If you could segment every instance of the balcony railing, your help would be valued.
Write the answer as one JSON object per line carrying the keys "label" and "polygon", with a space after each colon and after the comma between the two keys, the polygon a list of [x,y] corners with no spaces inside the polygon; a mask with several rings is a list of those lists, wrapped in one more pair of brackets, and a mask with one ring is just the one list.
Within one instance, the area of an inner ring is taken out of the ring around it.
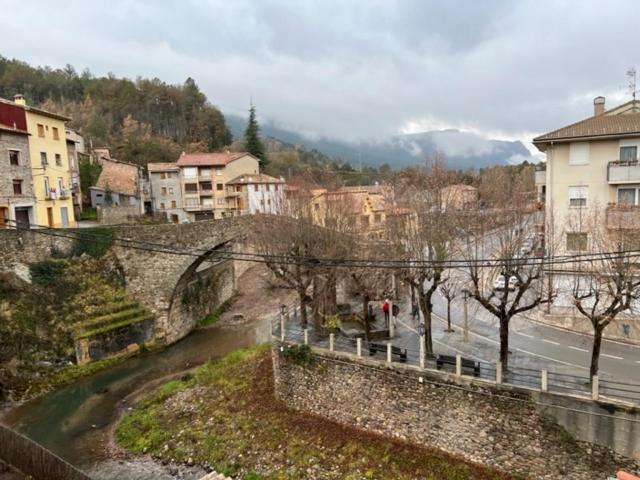
{"label": "balcony railing", "polygon": [[613,184],[635,183],[640,182],[640,163],[636,161],[614,161],[608,163],[607,177],[608,183]]}
{"label": "balcony railing", "polygon": [[640,206],[630,205],[610,205],[606,210],[606,224],[608,229],[640,229]]}

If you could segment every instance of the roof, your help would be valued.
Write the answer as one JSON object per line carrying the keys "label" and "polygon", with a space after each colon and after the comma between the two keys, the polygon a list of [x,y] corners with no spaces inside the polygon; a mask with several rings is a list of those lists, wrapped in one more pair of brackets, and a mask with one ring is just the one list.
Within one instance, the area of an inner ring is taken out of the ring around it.
{"label": "roof", "polygon": [[26,105],[22,105],[13,101],[2,98],[0,98],[0,102],[16,106],[22,108],[26,111],[31,111],[35,113],[52,118],[64,121],[69,121],[72,119],[66,116],[45,110],[35,107]]}
{"label": "roof", "polygon": [[178,171],[180,169],[176,163],[164,162],[153,162],[147,164],[147,168],[150,173],[155,172]]}
{"label": "roof", "polygon": [[134,196],[138,196],[138,166],[122,162],[102,159],[102,170],[99,178],[95,186],[105,190],[109,189],[113,192]]}
{"label": "roof", "polygon": [[261,184],[286,183],[283,179],[276,178],[265,174],[246,174],[237,177],[225,183],[228,184],[248,184],[263,183]]}
{"label": "roof", "polygon": [[254,158],[254,156],[246,152],[236,152],[224,151],[226,152],[194,153],[188,154],[183,152],[177,162],[178,167],[199,166],[225,166],[229,163],[245,156],[250,156]]}
{"label": "roof", "polygon": [[623,136],[636,135],[640,134],[640,100],[633,100],[608,110],[599,115],[593,116],[534,138],[533,143],[542,151],[547,143],[568,141],[581,138],[618,137]]}

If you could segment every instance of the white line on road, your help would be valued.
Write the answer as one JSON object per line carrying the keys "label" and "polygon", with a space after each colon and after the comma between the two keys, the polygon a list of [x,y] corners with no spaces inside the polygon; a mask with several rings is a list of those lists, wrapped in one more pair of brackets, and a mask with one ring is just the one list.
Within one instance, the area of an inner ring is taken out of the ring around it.
{"label": "white line on road", "polygon": [[541,340],[544,342],[558,346],[559,344],[560,346],[560,343],[546,339],[542,338]]}
{"label": "white line on road", "polygon": [[514,332],[517,333],[519,335],[529,338],[534,338],[534,336],[532,335],[527,334],[520,332]]}
{"label": "white line on road", "polygon": [[579,351],[584,352],[589,352],[589,350],[578,347],[573,346],[569,345],[568,348]]}
{"label": "white line on road", "polygon": [[620,360],[624,360],[624,358],[622,357],[617,356],[604,353],[601,353],[601,356],[610,358]]}

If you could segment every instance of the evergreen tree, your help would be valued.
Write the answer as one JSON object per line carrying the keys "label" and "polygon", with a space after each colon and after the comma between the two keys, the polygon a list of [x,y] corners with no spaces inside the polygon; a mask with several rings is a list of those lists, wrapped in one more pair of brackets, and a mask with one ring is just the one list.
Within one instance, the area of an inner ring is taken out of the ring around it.
{"label": "evergreen tree", "polygon": [[246,130],[244,135],[245,139],[244,147],[248,153],[249,153],[260,159],[261,167],[264,168],[268,162],[265,148],[259,136],[259,127],[255,113],[255,107],[251,104],[249,112],[249,117]]}

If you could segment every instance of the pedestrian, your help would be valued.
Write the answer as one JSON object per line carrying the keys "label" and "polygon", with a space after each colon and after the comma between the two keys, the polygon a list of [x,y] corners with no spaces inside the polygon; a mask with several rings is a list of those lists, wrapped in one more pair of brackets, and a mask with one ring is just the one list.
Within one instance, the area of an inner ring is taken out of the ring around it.
{"label": "pedestrian", "polygon": [[395,303],[393,303],[392,308],[392,319],[394,327],[397,325],[397,318],[399,314],[399,306]]}
{"label": "pedestrian", "polygon": [[419,306],[418,302],[414,299],[412,302],[412,307],[411,312],[412,316],[412,320],[417,321],[415,320],[420,320],[419,310]]}
{"label": "pedestrian", "polygon": [[625,338],[628,339],[630,338],[630,325],[628,324],[623,324],[622,326],[624,339]]}
{"label": "pedestrian", "polygon": [[390,304],[388,299],[385,299],[384,304],[383,302],[382,309],[384,314],[385,324],[387,327],[389,324],[389,316]]}

